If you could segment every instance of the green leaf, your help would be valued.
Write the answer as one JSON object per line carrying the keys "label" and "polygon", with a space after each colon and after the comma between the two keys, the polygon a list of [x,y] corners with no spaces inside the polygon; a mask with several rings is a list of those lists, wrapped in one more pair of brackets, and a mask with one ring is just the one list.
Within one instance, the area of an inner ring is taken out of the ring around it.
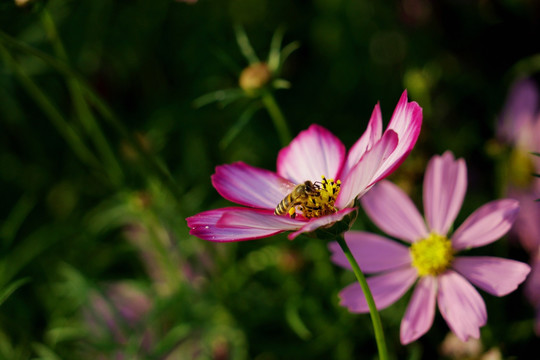
{"label": "green leaf", "polygon": [[38,355],[38,359],[43,360],[62,360],[57,354],[45,345],[40,343],[33,343],[32,346],[34,350]]}
{"label": "green leaf", "polygon": [[238,89],[222,89],[224,90],[219,90],[208,93],[197,98],[193,102],[194,108],[199,108],[214,102],[220,102],[223,106],[227,105],[233,101],[245,96],[244,90]]}
{"label": "green leaf", "polygon": [[35,199],[26,194],[19,199],[19,200],[13,208],[10,213],[5,220],[0,229],[0,236],[3,240],[5,248],[8,248],[12,243],[20,227],[30,212],[34,207],[36,202]]}
{"label": "green leaf", "polygon": [[289,299],[286,304],[285,312],[286,320],[291,328],[301,339],[306,340],[311,338],[312,334],[306,326],[300,316],[298,312],[299,304],[297,300]]}
{"label": "green leaf", "polygon": [[236,39],[239,47],[243,55],[248,60],[249,64],[259,63],[260,61],[251,45],[247,36],[244,29],[239,25],[235,26]]}
{"label": "green leaf", "polygon": [[54,224],[44,226],[38,229],[19,242],[9,253],[0,260],[0,286],[9,282],[16,274],[36,257],[46,250],[56,242],[68,238],[73,238],[77,235],[76,230],[63,224]]}
{"label": "green leaf", "polygon": [[268,66],[271,72],[274,74],[278,71],[281,63],[281,46],[284,34],[284,30],[282,26],[275,31],[272,39],[268,59]]}
{"label": "green leaf", "polygon": [[261,108],[260,104],[256,103],[248,107],[241,115],[238,120],[227,132],[219,144],[220,148],[223,149],[227,148],[230,144],[238,135],[242,130],[249,122],[253,116],[255,112]]}
{"label": "green leaf", "polygon": [[191,326],[187,324],[180,324],[170,330],[167,334],[163,336],[161,340],[154,348],[155,349],[154,353],[160,356],[165,354],[169,352],[179,343],[189,337],[193,330]]}
{"label": "green leaf", "polygon": [[300,47],[300,43],[299,41],[295,41],[285,46],[281,52],[281,62],[278,71],[280,71],[284,63],[289,56],[296,50]]}
{"label": "green leaf", "polygon": [[29,282],[29,278],[24,278],[16,281],[8,285],[1,290],[0,291],[0,305],[2,305],[4,301],[20,287],[26,283]]}
{"label": "green leaf", "polygon": [[287,80],[278,78],[273,81],[272,84],[275,89],[288,89],[291,87],[291,83],[288,81]]}

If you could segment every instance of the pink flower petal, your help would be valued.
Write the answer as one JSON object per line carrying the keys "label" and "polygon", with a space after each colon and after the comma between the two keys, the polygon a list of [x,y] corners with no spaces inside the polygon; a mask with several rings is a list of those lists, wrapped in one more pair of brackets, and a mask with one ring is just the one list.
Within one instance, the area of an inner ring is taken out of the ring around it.
{"label": "pink flower petal", "polygon": [[248,208],[232,207],[206,211],[187,218],[187,222],[190,229],[190,234],[205,240],[220,242],[241,241],[261,238],[274,235],[283,231],[276,229],[267,229],[246,227],[242,228],[236,227],[235,228],[218,226],[217,224],[223,215],[229,212],[248,212],[253,210]]}
{"label": "pink flower petal", "polygon": [[509,197],[513,198],[519,201],[520,207],[518,215],[510,231],[518,237],[521,245],[529,252],[534,253],[540,246],[540,202],[534,200],[540,197],[540,193],[537,195],[530,191],[512,189],[509,193]]}
{"label": "pink flower petal", "polygon": [[532,270],[526,281],[525,286],[525,294],[526,296],[533,306],[540,308],[540,253],[534,257],[531,261]]}
{"label": "pink flower petal", "polygon": [[345,178],[349,172],[360,160],[366,151],[370,150],[373,146],[382,136],[382,117],[379,103],[377,103],[373,111],[366,130],[355,144],[351,148],[349,152],[343,169],[340,178]]}
{"label": "pink flower petal", "polygon": [[416,143],[421,129],[422,119],[422,108],[415,102],[408,102],[407,95],[406,89],[402,94],[393,114],[386,131],[395,131],[398,135],[399,142],[395,150],[385,162],[377,176],[379,180],[391,174],[406,158]]}
{"label": "pink flower petal", "polygon": [[307,180],[316,181],[320,180],[322,175],[325,175],[328,179],[337,177],[345,160],[345,147],[338,138],[333,135],[329,130],[317,125],[311,125],[307,130],[303,131],[286,147],[281,150],[278,155],[277,166],[277,173],[284,178],[288,179],[297,184],[302,183]]}
{"label": "pink flower petal", "polygon": [[517,289],[518,285],[522,283],[529,273],[531,268],[526,264],[514,260],[492,257],[456,257],[453,263],[452,267],[466,278],[473,284],[485,291],[496,296],[504,296]]}
{"label": "pink flower petal", "polygon": [[223,165],[216,167],[216,172],[212,176],[212,182],[217,191],[225,198],[236,203],[253,207],[273,210],[286,195],[294,188],[295,184],[278,176],[278,175],[270,171],[250,166],[242,162],[238,162],[233,164]]}
{"label": "pink flower petal", "polygon": [[[527,149],[526,151],[532,151],[540,154],[540,113],[536,116],[536,121],[532,127],[527,138],[523,139],[524,144],[523,148]],[[536,170],[536,174],[540,172],[540,157],[529,154],[529,157],[532,161]],[[537,194],[540,193],[540,178],[533,178],[533,189]]]}
{"label": "pink flower petal", "polygon": [[416,286],[400,326],[400,339],[403,346],[416,340],[426,333],[432,325],[434,321],[437,289],[437,281],[435,277],[429,276],[421,277]]}
{"label": "pink flower petal", "polygon": [[439,276],[438,306],[440,311],[450,328],[460,340],[467,341],[470,337],[479,338],[480,334],[479,328],[486,324],[487,318],[487,314],[485,304],[480,295],[468,281],[456,272],[449,270]]}
{"label": "pink flower petal", "polygon": [[381,140],[374,145],[351,170],[345,179],[342,180],[341,189],[336,200],[336,207],[341,209],[352,205],[355,199],[369,190],[374,183],[374,178],[377,173],[384,162],[392,153],[396,147],[398,139],[396,133],[392,131],[386,131]]}
{"label": "pink flower petal", "polygon": [[524,130],[530,127],[534,121],[538,110],[539,98],[539,91],[533,80],[529,78],[525,78],[515,82],[510,90],[503,110],[498,122],[498,126],[497,137],[501,140],[513,145],[517,144]]}
{"label": "pink flower petal", "polygon": [[[411,259],[408,247],[402,245],[397,242],[372,233],[357,231],[349,231],[345,233],[345,240],[362,271],[366,273],[373,273],[393,270],[411,264]],[[350,264],[337,241],[329,244],[329,248],[332,253],[331,260],[338,265],[348,269],[352,270]]]}
{"label": "pink flower petal", "polygon": [[453,154],[449,151],[440,156],[435,156],[430,160],[425,174],[423,199],[425,216],[430,230],[442,235],[446,235],[450,227],[454,221],[461,207],[465,195],[467,184],[467,172],[465,163],[463,159],[454,160]]}
{"label": "pink flower petal", "polygon": [[427,237],[428,233],[423,219],[413,202],[410,199],[399,187],[388,181],[382,181],[373,187],[371,191],[364,195],[361,199],[362,206],[372,221],[381,229],[389,235],[408,242],[412,242]]}
{"label": "pink flower petal", "polygon": [[[406,267],[380,275],[373,276],[367,279],[368,284],[373,296],[377,309],[381,310],[389,306],[399,299],[413,284],[417,277],[417,272],[415,268],[409,267]],[[369,310],[363,291],[358,283],[353,283],[342,290],[339,295],[341,299],[340,305],[347,307],[349,311],[357,313],[367,313]]]}
{"label": "pink flower petal", "polygon": [[273,211],[253,209],[242,209],[232,210],[224,213],[217,223],[217,227],[240,228],[248,228],[278,231],[295,230],[305,224],[305,221],[297,219],[293,219],[287,216],[279,216],[274,214]]}
{"label": "pink flower petal", "polygon": [[321,227],[325,227],[343,219],[347,215],[356,210],[356,208],[347,208],[330,215],[319,217],[321,218],[314,218],[310,220],[302,226],[299,230],[288,235],[288,239],[292,240],[296,237],[302,233],[311,232]]}
{"label": "pink flower petal", "polygon": [[508,199],[502,199],[485,204],[468,217],[452,236],[452,245],[455,250],[459,250],[472,247],[477,247],[485,245],[494,241],[506,234],[512,225],[519,211],[519,204],[516,200]]}

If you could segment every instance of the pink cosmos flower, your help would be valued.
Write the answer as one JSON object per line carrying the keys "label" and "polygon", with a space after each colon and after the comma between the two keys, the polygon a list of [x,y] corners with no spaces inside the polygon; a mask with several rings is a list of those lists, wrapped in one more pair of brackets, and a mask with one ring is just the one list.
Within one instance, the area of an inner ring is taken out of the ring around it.
{"label": "pink cosmos flower", "polygon": [[[382,118],[379,103],[375,107],[366,130],[346,155],[345,147],[340,140],[322,126],[314,125],[303,131],[286,147],[279,152],[277,162],[277,172],[256,168],[241,162],[218,166],[212,177],[213,186],[224,198],[247,207],[230,207],[202,212],[187,219],[191,234],[206,240],[221,242],[247,240],[267,237],[286,231],[295,231],[289,235],[290,240],[304,232],[311,232],[320,227],[329,226],[355,211],[354,205],[355,199],[363,195],[378,181],[387,176],[400,165],[416,143],[422,122],[422,110],[416,102],[409,102],[404,90],[386,130],[382,131]],[[274,211],[280,202],[298,185],[308,181],[320,184],[319,192],[310,198],[311,203],[304,202],[283,215],[275,215]]]}
{"label": "pink cosmos flower", "polygon": [[[411,244],[410,248],[379,235],[363,232],[351,231],[345,234],[346,241],[363,271],[377,274],[367,279],[378,309],[384,309],[399,299],[416,282],[416,286],[401,324],[401,343],[407,344],[417,339],[427,332],[433,322],[436,304],[451,330],[463,341],[479,337],[479,328],[486,324],[487,314],[483,300],[472,284],[495,296],[502,296],[514,291],[531,270],[528,265],[513,260],[484,256],[454,256],[459,251],[489,244],[505,234],[510,228],[517,214],[519,205],[516,200],[504,199],[487,203],[472,213],[458,229],[449,236],[449,230],[461,207],[467,186],[466,167],[463,159],[455,160],[451,152],[447,152],[441,156],[434,156],[427,167],[424,182],[424,199],[425,221],[412,202],[403,191],[388,181],[381,182],[360,200],[365,210],[375,224],[389,235]],[[368,312],[368,307],[360,286],[354,283],[340,292],[341,303],[351,311],[361,313]],[[350,269],[347,259],[337,243],[331,243],[332,259],[336,264]]]}

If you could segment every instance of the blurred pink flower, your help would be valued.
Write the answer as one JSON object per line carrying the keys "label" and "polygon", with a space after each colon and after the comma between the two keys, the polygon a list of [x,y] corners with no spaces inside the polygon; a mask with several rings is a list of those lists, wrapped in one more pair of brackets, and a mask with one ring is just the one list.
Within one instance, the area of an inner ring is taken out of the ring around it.
{"label": "blurred pink flower", "polygon": [[525,295],[536,311],[535,333],[540,337],[540,202],[534,200],[540,199],[540,178],[531,176],[531,173],[540,173],[540,157],[532,155],[531,152],[540,152],[540,95],[538,87],[532,79],[525,78],[517,81],[510,90],[505,106],[499,119],[498,128],[498,138],[512,147],[507,165],[508,181],[506,191],[509,197],[516,199],[520,202],[520,209],[513,227],[511,233],[530,254],[532,271],[525,284]]}
{"label": "blurred pink flower", "polygon": [[498,119],[497,132],[497,138],[502,142],[513,145],[519,145],[530,148],[531,143],[530,130],[536,122],[539,111],[540,100],[538,89],[533,80],[526,77],[515,82],[510,89],[502,112]]}
{"label": "blurred pink flower", "polygon": [[540,197],[540,193],[526,192],[514,190],[510,193],[521,201],[522,205],[518,216],[512,230],[513,234],[517,236],[522,246],[528,251],[531,256],[530,262],[532,270],[525,283],[525,295],[535,310],[536,314],[535,326],[534,328],[536,335],[540,337],[540,201],[534,201]]}
{"label": "blurred pink flower", "polygon": [[[314,125],[303,131],[286,147],[279,152],[276,173],[239,162],[227,165],[218,166],[212,178],[213,185],[224,198],[247,207],[230,207],[202,212],[187,219],[191,234],[206,240],[221,242],[256,239],[270,236],[286,231],[295,231],[289,235],[290,240],[304,232],[311,232],[320,227],[329,226],[355,211],[354,205],[355,199],[363,195],[378,181],[387,176],[399,166],[412,149],[418,137],[422,121],[422,110],[416,102],[408,102],[405,90],[397,105],[386,131],[382,132],[382,118],[379,103],[375,107],[366,131],[352,147],[347,155],[345,147],[340,140],[322,126]],[[322,175],[328,179],[328,184],[322,184],[327,196],[321,198],[325,211],[314,216],[310,216],[300,213],[295,217],[274,215],[274,209],[297,185],[309,181],[320,181]]]}
{"label": "blurred pink flower", "polygon": [[532,172],[540,173],[540,156],[534,156],[531,152],[540,153],[540,95],[538,87],[532,79],[524,78],[515,82],[510,90],[504,107],[498,119],[497,130],[497,139],[511,147],[511,152],[508,161],[507,170],[508,174],[510,191],[518,189],[540,193],[540,179],[531,177]]}
{"label": "blurred pink flower", "polygon": [[512,234],[518,238],[522,247],[534,256],[540,249],[540,202],[534,200],[540,198],[540,192],[527,191],[519,189],[511,188],[508,192],[508,196],[519,201],[520,205],[520,209],[515,222],[511,230]]}
{"label": "blurred pink flower", "polygon": [[106,358],[110,355],[117,359],[127,358],[127,354],[120,350],[128,343],[130,338],[138,338],[142,352],[148,351],[153,341],[152,331],[145,326],[146,319],[153,306],[153,302],[143,290],[131,283],[125,282],[119,282],[108,285],[104,294],[100,294],[95,290],[89,296],[90,304],[84,309],[83,314],[91,334],[91,341],[97,344],[96,349],[103,343],[113,343],[118,344],[111,351],[115,354],[101,354]]}
{"label": "blurred pink flower", "polygon": [[531,263],[532,271],[525,284],[525,294],[528,299],[535,309],[536,313],[536,317],[535,324],[534,328],[536,335],[540,337],[540,250],[532,257]]}
{"label": "blurred pink flower", "polygon": [[[517,200],[504,199],[487,203],[472,213],[452,235],[447,235],[462,205],[467,185],[466,165],[463,159],[455,160],[451,152],[447,152],[441,156],[434,156],[428,165],[424,180],[424,198],[425,221],[407,195],[391,182],[382,181],[360,200],[366,212],[375,224],[388,234],[412,245],[408,247],[376,234],[354,231],[346,232],[345,238],[361,268],[367,273],[379,273],[369,278],[368,282],[378,309],[383,309],[394,303],[419,279],[401,324],[401,343],[407,344],[417,339],[427,332],[433,323],[436,302],[450,329],[463,341],[479,337],[479,328],[486,324],[487,316],[484,301],[471,283],[493,295],[502,296],[514,291],[531,270],[528,265],[513,260],[484,256],[453,256],[459,251],[488,244],[502,236],[510,229],[519,208]],[[368,307],[360,286],[354,283],[340,292],[341,304],[353,312],[368,313]],[[336,264],[350,269],[350,265],[337,243],[331,243],[332,259]]]}

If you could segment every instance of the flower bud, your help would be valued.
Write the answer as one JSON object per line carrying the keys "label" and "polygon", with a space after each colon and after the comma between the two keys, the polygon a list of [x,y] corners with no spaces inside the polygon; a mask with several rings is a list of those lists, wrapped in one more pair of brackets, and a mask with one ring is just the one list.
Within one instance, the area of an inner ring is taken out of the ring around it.
{"label": "flower bud", "polygon": [[14,0],[16,6],[23,7],[27,5],[32,0]]}
{"label": "flower bud", "polygon": [[445,338],[441,345],[440,350],[441,354],[452,359],[456,359],[475,358],[479,356],[482,352],[482,344],[480,340],[472,338],[465,342],[461,340],[453,333],[449,333]]}
{"label": "flower bud", "polygon": [[271,80],[272,74],[267,64],[262,62],[260,63],[256,63],[249,66],[242,71],[239,78],[239,85],[246,93],[251,94],[262,88]]}

